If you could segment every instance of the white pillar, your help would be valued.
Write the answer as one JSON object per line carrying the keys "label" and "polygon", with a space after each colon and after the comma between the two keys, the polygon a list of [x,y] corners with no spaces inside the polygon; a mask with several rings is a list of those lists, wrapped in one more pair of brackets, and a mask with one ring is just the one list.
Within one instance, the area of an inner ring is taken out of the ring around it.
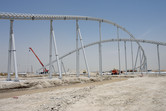
{"label": "white pillar", "polygon": [[142,62],[141,53],[142,55],[141,51],[140,49],[140,71],[142,75]]}
{"label": "white pillar", "polygon": [[63,62],[61,58],[61,71],[63,67],[63,70],[66,75],[67,74],[65,68],[65,67]]}
{"label": "white pillar", "polygon": [[[120,55],[120,51],[119,40],[118,41],[118,52],[119,64],[119,75],[121,72],[121,68]],[[117,38],[119,39],[119,28],[117,26]]]}
{"label": "white pillar", "polygon": [[52,59],[52,33],[53,29],[52,24],[53,20],[51,20],[50,23],[50,38],[49,51],[49,65],[50,63],[49,68],[49,77],[51,80],[52,76],[52,63],[51,65]]}
{"label": "white pillar", "polygon": [[133,45],[131,40],[131,51],[132,63],[132,71],[134,75],[134,68],[133,55]]}
{"label": "white pillar", "polygon": [[9,43],[8,56],[8,74],[7,81],[11,81],[10,72],[11,74],[11,61],[12,57],[11,59],[12,55],[12,51],[11,53],[12,47],[12,22],[10,20],[10,32]]}
{"label": "white pillar", "polygon": [[137,52],[135,63],[134,70],[136,70],[136,67],[138,56],[140,50],[140,46],[139,45]]}
{"label": "white pillar", "polygon": [[53,26],[51,29],[52,29],[52,34],[54,46],[55,50],[55,54],[57,62],[58,69],[59,75],[60,80],[62,77],[62,75],[60,63],[58,53],[56,42],[55,35],[53,30]]}
{"label": "white pillar", "polygon": [[12,79],[10,78],[11,68],[12,55],[13,53],[14,64],[15,76],[15,80],[13,81],[19,81],[18,76],[17,66],[16,53],[15,43],[13,29],[13,21],[15,20],[10,20],[10,32],[9,45],[8,60],[8,74],[7,81],[10,81]]}
{"label": "white pillar", "polygon": [[81,46],[83,53],[84,58],[86,67],[88,73],[88,77],[90,77],[90,73],[88,64],[85,52],[84,45],[82,40],[82,36],[78,25],[78,31],[81,44]]}
{"label": "white pillar", "polygon": [[101,42],[101,20],[99,23],[99,41],[100,39],[99,46],[99,74],[102,75],[102,55]]}
{"label": "white pillar", "polygon": [[125,62],[126,74],[127,76],[127,59],[126,46],[126,41],[124,41],[125,54]]}
{"label": "white pillar", "polygon": [[158,67],[159,75],[161,71],[160,70],[160,60],[159,49],[159,45],[157,43],[157,50],[158,62]]}
{"label": "white pillar", "polygon": [[79,52],[78,47],[79,49],[78,36],[78,20],[76,20],[76,74],[78,78],[80,74],[79,69]]}
{"label": "white pillar", "polygon": [[146,73],[148,73],[148,69],[147,60],[145,56],[145,58],[146,66],[145,64],[146,69]]}

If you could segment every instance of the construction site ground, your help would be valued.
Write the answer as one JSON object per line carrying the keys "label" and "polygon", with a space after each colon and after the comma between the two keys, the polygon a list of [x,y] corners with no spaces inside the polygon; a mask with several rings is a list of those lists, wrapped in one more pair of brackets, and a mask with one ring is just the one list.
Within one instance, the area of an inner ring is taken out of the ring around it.
{"label": "construction site ground", "polygon": [[13,111],[14,108],[17,111],[22,111],[26,110],[31,111],[112,111],[110,110],[117,111],[125,111],[123,110],[132,111],[165,111],[166,107],[166,76],[151,76],[153,77],[145,76],[142,77],[138,76],[129,76],[113,77],[109,75],[105,75],[101,77],[99,76],[95,76],[91,78],[86,77],[82,76],[78,78],[73,76],[63,77],[63,79],[61,80],[57,78],[49,79],[46,77],[22,77],[20,82],[7,81],[2,76],[0,79],[0,111]]}

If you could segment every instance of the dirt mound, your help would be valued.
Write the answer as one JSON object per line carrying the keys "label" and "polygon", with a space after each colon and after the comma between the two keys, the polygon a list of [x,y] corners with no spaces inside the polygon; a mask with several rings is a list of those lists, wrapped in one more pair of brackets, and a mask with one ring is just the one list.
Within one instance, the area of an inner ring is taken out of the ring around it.
{"label": "dirt mound", "polygon": [[67,85],[79,83],[85,83],[94,82],[106,80],[111,80],[111,76],[103,76],[101,77],[90,77],[92,78],[84,77],[64,77],[61,79],[55,78],[51,79],[45,78],[47,79],[41,78],[43,79],[34,79],[34,77],[31,81],[30,79],[26,80],[20,80],[19,82],[9,81],[0,81],[0,90],[14,89],[27,88],[31,89],[42,88],[54,87],[63,85]]}

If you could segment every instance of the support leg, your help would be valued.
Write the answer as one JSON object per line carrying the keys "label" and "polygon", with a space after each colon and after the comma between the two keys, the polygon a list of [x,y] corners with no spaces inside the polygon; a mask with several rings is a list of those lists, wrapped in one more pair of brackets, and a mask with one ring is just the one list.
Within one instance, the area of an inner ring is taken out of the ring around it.
{"label": "support leg", "polygon": [[100,40],[99,47],[99,74],[102,75],[102,55],[101,42],[101,22],[99,22],[99,35],[100,39],[98,40]]}
{"label": "support leg", "polygon": [[80,74],[79,71],[79,52],[78,47],[79,49],[78,42],[78,20],[76,20],[76,74],[78,78]]}
{"label": "support leg", "polygon": [[11,25],[10,26],[10,34],[9,43],[8,56],[8,74],[7,81],[11,81],[10,72],[11,74],[11,61],[12,57],[11,59],[12,55],[12,51],[11,53],[12,47],[12,38]]}
{"label": "support leg", "polygon": [[134,70],[136,70],[136,67],[138,56],[140,49],[140,47],[138,47],[136,58],[135,63]]}
{"label": "support leg", "polygon": [[127,76],[127,59],[126,46],[126,41],[124,41],[125,54],[125,62],[126,74]]}
{"label": "support leg", "polygon": [[52,30],[52,24],[53,20],[51,20],[50,23],[50,38],[49,51],[49,65],[50,63],[49,70],[49,77],[51,80],[52,76],[52,63],[51,65],[52,59],[52,32],[53,28]]}
{"label": "support leg", "polygon": [[12,42],[13,46],[13,54],[14,64],[15,76],[15,80],[13,81],[17,81],[15,82],[19,81],[18,76],[17,65],[16,54],[15,43],[14,38],[14,34],[12,34],[12,40],[13,44]]}
{"label": "support leg", "polygon": [[140,52],[140,71],[142,75],[142,64],[141,53],[141,49]]}
{"label": "support leg", "polygon": [[62,76],[62,75],[60,63],[58,53],[56,42],[55,35],[53,30],[53,26],[51,29],[52,29],[52,34],[54,46],[55,50],[55,54],[57,62],[58,69],[59,73],[59,77],[61,80]]}
{"label": "support leg", "polygon": [[10,20],[10,32],[9,47],[9,51],[8,55],[9,53],[8,58],[8,74],[7,81],[10,81],[11,80],[10,76],[11,70],[11,65],[12,55],[13,53],[14,64],[15,76],[15,80],[13,81],[19,81],[18,76],[17,66],[16,53],[15,43],[13,29],[13,20]]}
{"label": "support leg", "polygon": [[[119,40],[118,41],[118,54],[119,66],[119,74],[121,74],[121,67],[120,54],[120,49]],[[117,38],[119,39],[119,28],[117,26]]]}
{"label": "support leg", "polygon": [[158,62],[158,70],[159,74],[158,72],[159,75],[161,73],[160,68],[160,60],[159,49],[159,45],[157,45],[157,50]]}
{"label": "support leg", "polygon": [[132,63],[132,71],[134,75],[134,68],[133,55],[133,45],[131,40],[131,51]]}
{"label": "support leg", "polygon": [[146,69],[146,73],[148,73],[148,69],[147,60],[145,57],[145,60],[146,64],[145,65]]}
{"label": "support leg", "polygon": [[90,73],[88,64],[85,52],[84,45],[82,39],[82,35],[81,35],[79,27],[78,26],[78,31],[81,44],[82,49],[85,62],[86,68],[88,73],[88,77],[90,77]]}
{"label": "support leg", "polygon": [[61,58],[61,70],[63,68],[64,73],[67,74],[65,68],[64,64]]}

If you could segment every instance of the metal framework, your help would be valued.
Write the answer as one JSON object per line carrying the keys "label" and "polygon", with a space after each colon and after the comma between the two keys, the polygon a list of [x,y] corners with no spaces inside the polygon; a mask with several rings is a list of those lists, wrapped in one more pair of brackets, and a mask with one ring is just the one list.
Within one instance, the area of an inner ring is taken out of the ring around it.
{"label": "metal framework", "polygon": [[[120,73],[121,71],[120,51],[120,47],[119,45],[122,40],[124,42],[125,58],[125,63],[126,75],[127,73],[127,59],[126,46],[126,42],[131,42],[131,48],[132,66],[133,74],[135,69],[139,68],[141,72],[143,71],[147,71],[147,58],[143,49],[139,42],[155,44],[157,45],[158,67],[160,75],[160,64],[159,45],[161,45],[166,46],[166,43],[147,40],[134,39],[136,38],[131,34],[131,33],[121,26],[111,21],[103,19],[91,17],[83,16],[76,16],[56,15],[47,15],[31,14],[27,14],[9,13],[0,13],[0,19],[5,19],[10,20],[10,34],[9,43],[8,62],[8,74],[7,81],[11,80],[10,75],[11,71],[11,67],[12,57],[13,55],[14,61],[15,77],[15,81],[19,81],[18,76],[17,69],[16,52],[15,45],[13,28],[13,24],[14,20],[49,20],[50,22],[50,35],[49,58],[49,62],[44,68],[49,66],[49,78],[52,78],[53,68],[53,62],[57,62],[58,69],[59,73],[59,78],[62,78],[62,65],[64,66],[62,59],[67,56],[75,52],[76,52],[76,75],[78,76],[80,75],[79,66],[80,68],[79,55],[79,51],[82,50],[88,76],[89,78],[90,76],[90,72],[87,59],[86,57],[85,48],[94,45],[98,44],[99,48],[99,74],[102,75],[102,43],[111,42],[118,42],[118,51],[119,69]],[[59,57],[58,53],[58,49],[56,43],[57,42],[55,36],[52,23],[53,23],[53,20],[75,20],[76,22],[76,49],[72,51],[71,51],[64,55],[60,57]],[[85,45],[84,45],[81,33],[78,22],[81,20],[88,20],[95,21],[99,22],[99,41]],[[117,29],[117,39],[102,40],[101,27],[101,23],[105,23],[110,24],[116,27]],[[138,49],[135,62],[135,66],[134,64],[133,53],[133,42],[136,42],[138,46]],[[127,39],[123,39],[119,38],[119,29],[120,29],[125,32],[131,37]],[[52,49],[53,51],[52,45],[54,48],[56,60],[52,60]],[[140,64],[137,68],[137,65],[136,67],[138,56],[140,56]],[[81,47],[79,47],[79,42],[80,40]],[[65,69],[64,67],[64,72],[66,73]],[[39,70],[42,69],[41,67]]]}
{"label": "metal framework", "polygon": [[[88,44],[83,47],[86,48],[94,45],[96,45],[100,43],[115,42],[120,41],[123,42],[121,41],[132,42],[139,42],[153,44],[157,44],[155,45],[159,44],[158,45],[166,46],[166,43],[162,42],[151,41],[149,40],[133,39],[128,39],[124,38],[126,39],[111,39],[99,41]],[[67,53],[60,57],[58,58],[61,59],[65,58],[65,57],[70,55],[76,52],[76,48],[75,50],[73,50]],[[146,64],[144,64],[145,69],[146,71],[147,66],[146,59],[145,57],[144,60],[144,61]],[[137,52],[137,56],[138,56],[140,48],[139,46],[138,48]],[[54,60],[50,63],[52,64],[56,62],[58,60]],[[133,69],[136,69],[136,65],[137,64],[133,65]],[[135,63],[137,63],[137,58],[139,57],[136,57],[136,59]],[[46,67],[51,65],[49,64],[45,65]],[[78,48],[78,50],[81,50],[81,48]],[[43,69],[41,68],[39,69],[37,70],[39,70]]]}

